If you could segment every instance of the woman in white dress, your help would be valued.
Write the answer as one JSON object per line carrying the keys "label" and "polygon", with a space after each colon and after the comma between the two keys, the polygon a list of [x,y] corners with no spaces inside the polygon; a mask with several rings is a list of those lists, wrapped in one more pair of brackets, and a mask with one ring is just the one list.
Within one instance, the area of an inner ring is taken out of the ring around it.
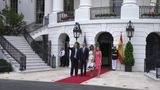
{"label": "woman in white dress", "polygon": [[89,59],[87,65],[88,69],[91,71],[91,75],[90,75],[92,78],[93,74],[93,70],[95,69],[95,65],[94,56],[95,55],[94,52],[94,46],[92,45],[90,45],[89,50]]}

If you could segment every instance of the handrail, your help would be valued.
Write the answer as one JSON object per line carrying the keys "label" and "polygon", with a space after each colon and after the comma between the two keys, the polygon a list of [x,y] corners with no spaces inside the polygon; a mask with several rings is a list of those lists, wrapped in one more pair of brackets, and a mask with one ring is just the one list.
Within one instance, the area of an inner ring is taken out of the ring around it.
{"label": "handrail", "polygon": [[35,22],[33,22],[25,26],[26,27],[31,29],[28,29],[27,33],[28,32],[29,33],[37,30],[43,27],[43,24],[38,24]]}
{"label": "handrail", "polygon": [[16,48],[5,38],[0,34],[0,43],[4,50],[5,49],[8,53],[8,54],[16,60],[19,65],[20,63],[20,67],[19,70],[24,71],[22,70],[26,70],[26,56],[20,51]]}
{"label": "handrail", "polygon": [[43,47],[36,42],[26,30],[24,30],[24,36],[26,40],[31,47],[35,52],[36,53],[38,54],[41,59],[42,57],[42,60],[46,63],[48,63],[46,64],[52,67],[54,67],[56,66],[52,64],[54,64],[52,58],[55,59],[55,57],[51,55],[44,49],[43,48]]}
{"label": "handrail", "polygon": [[57,15],[57,22],[64,22],[69,21],[73,21],[75,16],[74,11],[61,11],[63,12],[58,12]]}

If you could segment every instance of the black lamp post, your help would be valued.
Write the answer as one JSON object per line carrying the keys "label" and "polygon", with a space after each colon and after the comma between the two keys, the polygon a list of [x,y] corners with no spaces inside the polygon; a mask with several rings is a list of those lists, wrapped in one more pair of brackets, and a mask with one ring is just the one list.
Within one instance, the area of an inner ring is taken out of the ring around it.
{"label": "black lamp post", "polygon": [[129,38],[129,42],[133,36],[134,32],[134,27],[132,22],[130,20],[127,25],[126,31],[127,35],[127,37]]}
{"label": "black lamp post", "polygon": [[74,26],[73,31],[74,38],[76,38],[76,43],[77,41],[77,40],[79,37],[82,31],[81,30],[80,25],[77,21]]}

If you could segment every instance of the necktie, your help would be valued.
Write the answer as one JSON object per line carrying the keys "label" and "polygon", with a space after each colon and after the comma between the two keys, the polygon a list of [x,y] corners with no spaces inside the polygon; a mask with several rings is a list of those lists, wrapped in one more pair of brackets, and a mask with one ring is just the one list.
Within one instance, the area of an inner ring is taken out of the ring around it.
{"label": "necktie", "polygon": [[85,49],[84,47],[83,50],[83,54],[85,50]]}

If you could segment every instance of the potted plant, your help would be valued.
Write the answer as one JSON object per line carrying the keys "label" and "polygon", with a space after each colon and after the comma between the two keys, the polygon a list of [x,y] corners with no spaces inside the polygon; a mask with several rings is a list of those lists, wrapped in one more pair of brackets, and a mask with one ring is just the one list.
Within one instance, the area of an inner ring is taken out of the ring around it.
{"label": "potted plant", "polygon": [[132,72],[132,66],[134,66],[135,60],[133,54],[133,47],[131,42],[129,41],[126,45],[124,53],[124,60],[123,61],[125,62],[123,62],[125,65],[125,71],[128,72]]}
{"label": "potted plant", "polygon": [[109,17],[114,16],[115,18],[116,14],[114,13],[106,13],[102,14],[96,14],[95,17]]}
{"label": "potted plant", "polygon": [[145,17],[143,16],[153,17],[160,16],[160,13],[152,12],[148,12],[150,13],[144,13],[140,16]]}

